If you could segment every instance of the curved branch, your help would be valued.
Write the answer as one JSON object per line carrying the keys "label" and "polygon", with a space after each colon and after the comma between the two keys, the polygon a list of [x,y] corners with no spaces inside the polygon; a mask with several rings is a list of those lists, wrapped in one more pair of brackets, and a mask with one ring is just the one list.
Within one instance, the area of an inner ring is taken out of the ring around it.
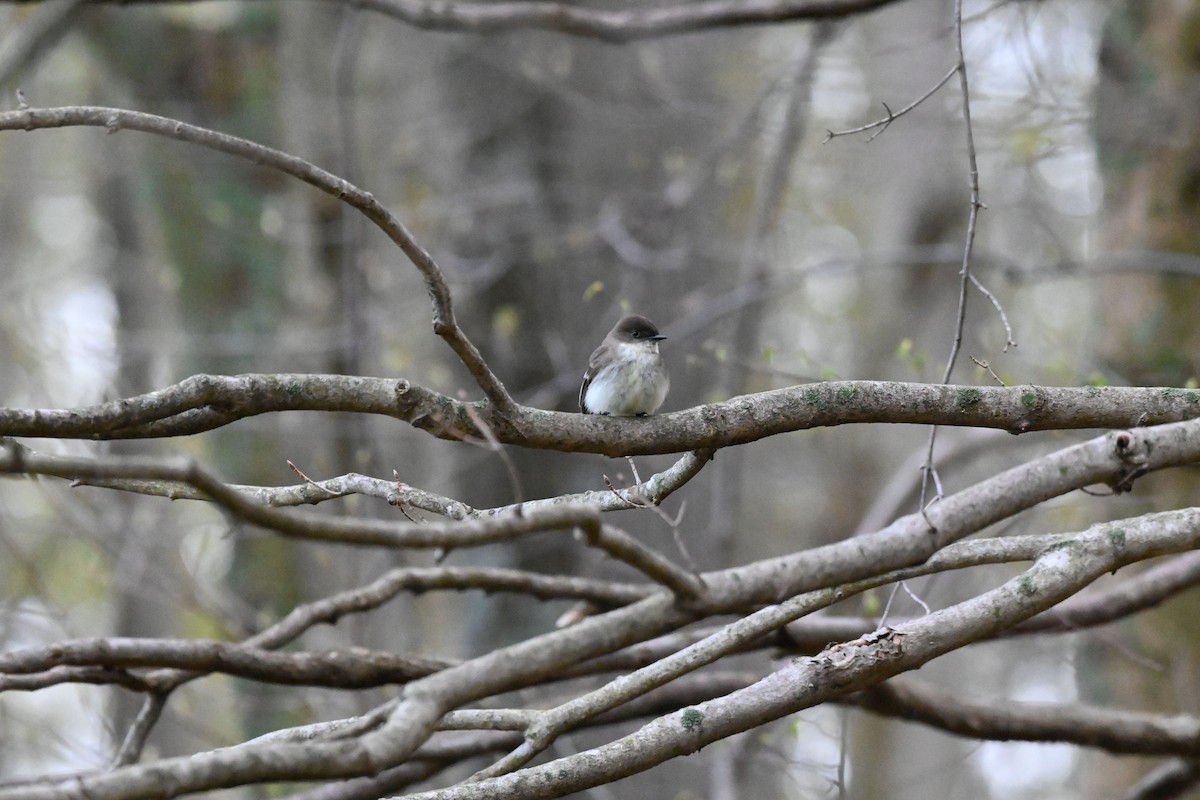
{"label": "curved branch", "polygon": [[865,141],[869,142],[881,134],[898,118],[912,111],[927,100],[947,83],[959,70],[959,65],[955,65],[935,84],[924,94],[897,112],[893,112],[887,104],[882,103],[887,114],[884,118],[855,128],[837,131],[827,130],[825,139],[826,143],[835,138],[864,132],[878,127],[882,128]]}
{"label": "curved branch", "polygon": [[231,155],[284,173],[311,185],[360,212],[396,244],[423,276],[432,301],[434,330],[454,351],[483,391],[502,414],[512,409],[514,404],[506,389],[486,364],[481,354],[457,324],[453,310],[450,291],[440,268],[429,253],[419,245],[406,227],[369,193],[303,159],[249,140],[156,115],[116,108],[85,106],[70,106],[53,108],[24,108],[0,113],[0,130],[31,130],[80,126],[101,127],[111,134],[127,129],[139,131],[194,144]]}
{"label": "curved branch", "polygon": [[776,592],[775,596],[760,594],[767,603],[804,591],[863,578],[856,554],[869,552],[878,571],[922,563],[943,547],[1052,498],[1095,483],[1123,485],[1132,478],[1157,469],[1200,461],[1200,422],[1193,421],[1147,429],[1112,433],[1056,452],[1001,473],[947,497],[924,510],[900,518],[880,531],[725,571],[750,585],[761,587],[763,592]]}
{"label": "curved branch", "polygon": [[1190,552],[1150,568],[1130,579],[1087,596],[1073,598],[1016,626],[1010,633],[1014,635],[1079,630],[1113,622],[1154,607],[1180,593],[1200,584],[1200,552]]}
{"label": "curved branch", "polygon": [[192,486],[237,518],[293,538],[342,544],[441,549],[473,546],[509,540],[533,533],[577,527],[589,532],[600,526],[599,509],[584,505],[554,505],[525,513],[517,513],[474,520],[416,523],[367,518],[332,517],[316,513],[267,507],[220,480],[194,462],[148,458],[86,458],[33,454],[18,446],[0,447],[0,472],[51,475],[67,479],[78,478],[129,479],[178,482]]}
{"label": "curved branch", "polygon": [[962,736],[999,741],[1066,742],[1122,754],[1136,754],[1200,756],[1200,718],[1188,715],[1173,716],[1090,707],[1076,704],[1034,703],[1005,700],[993,703],[963,700],[947,692],[909,681],[890,681],[853,698],[848,701],[880,715],[915,721]]}
{"label": "curved branch", "polygon": [[114,670],[133,668],[165,668],[207,673],[219,672],[273,684],[320,686],[346,689],[375,687],[392,683],[404,683],[446,668],[451,663],[359,648],[341,650],[280,653],[266,649],[213,640],[141,639],[113,637],[62,641],[46,647],[0,653],[0,672],[18,675],[44,673],[61,666],[99,666]]}
{"label": "curved branch", "polygon": [[672,758],[690,754],[710,743],[912,670],[943,654],[996,633],[1046,609],[1132,558],[1156,552],[1169,540],[1176,548],[1200,546],[1200,509],[1165,518],[1155,515],[1125,529],[1123,538],[1115,539],[1108,524],[1099,525],[1073,538],[1069,545],[1048,549],[1026,572],[979,596],[892,629],[885,629],[855,642],[834,645],[815,657],[796,659],[746,689],[659,718],[616,741],[513,774],[412,796],[424,800],[483,800],[515,791],[542,796],[562,796],[643,771]]}
{"label": "curved branch", "polygon": [[1170,760],[1146,774],[1122,796],[1122,800],[1171,800],[1182,797],[1200,781],[1200,761],[1194,758],[1186,759],[1181,758]]}
{"label": "curved branch", "polygon": [[156,392],[76,409],[0,409],[0,436],[100,439],[137,439],[182,436],[208,431],[251,416],[291,410],[317,410],[379,414],[402,420],[436,437],[453,441],[480,435],[476,420],[483,420],[499,443],[566,452],[593,452],[612,456],[672,453],[744,444],[779,434],[819,427],[856,423],[898,423],[994,428],[1016,433],[1044,430],[1139,427],[1200,417],[1200,390],[1162,387],[991,387],[869,381],[843,381],[801,385],[735,397],[730,400],[646,418],[622,418],[547,411],[517,405],[510,414],[487,402],[465,403],[403,380],[330,375],[280,373],[230,376],[197,375]]}
{"label": "curved branch", "polygon": [[[1191,552],[1176,556],[1129,579],[1084,596],[1076,596],[1006,631],[1001,638],[1024,635],[1081,630],[1115,622],[1156,606],[1175,596],[1200,584],[1200,552]],[[853,616],[826,616],[814,615],[789,624],[786,629],[789,649],[814,653],[832,641],[841,641],[861,636],[875,628],[875,622],[869,618]]]}
{"label": "curved branch", "polygon": [[123,669],[103,666],[90,666],[93,662],[86,666],[60,666],[28,674],[0,674],[0,693],[8,691],[35,691],[67,683],[105,685],[115,685],[136,692],[149,692],[153,690],[150,683],[138,676]]}
{"label": "curved branch", "polygon": [[[401,481],[382,479],[351,472],[334,478],[284,486],[262,486],[229,484],[230,488],[263,505],[274,508],[316,504],[353,495],[368,496],[383,499],[394,505],[405,505],[454,520],[482,519],[510,514],[521,514],[547,507],[577,504],[593,506],[604,512],[659,506],[665,499],[688,483],[713,457],[713,451],[702,449],[685,454],[668,468],[651,476],[641,483],[621,490],[593,490],[528,501],[487,509],[476,509],[456,499],[414,487]],[[75,477],[73,484],[168,498],[204,501],[210,499],[203,492],[184,482],[127,478],[87,478]],[[23,448],[22,460],[34,452]]]}
{"label": "curved branch", "polygon": [[582,8],[573,4],[517,0],[494,3],[466,2],[432,2],[428,0],[359,0],[361,5],[418,28],[479,33],[487,33],[527,28],[548,30],[570,35],[620,43],[715,29],[854,16],[888,5],[897,0],[712,0],[655,8],[619,11]]}
{"label": "curved branch", "polygon": [[[549,788],[560,795],[637,772],[727,736],[859,689],[864,689],[971,642],[991,636],[1054,605],[1107,572],[1156,554],[1200,547],[1200,509],[1187,509],[1122,521],[1117,535],[1112,523],[1104,523],[1065,540],[1054,540],[1027,572],[975,598],[855,642],[834,646],[815,658],[796,659],[750,687],[661,718],[612,744],[504,777],[457,787],[430,796],[446,798],[495,797],[517,781],[527,788]],[[86,776],[66,787],[42,784],[0,789],[0,800],[48,800],[84,794],[97,798],[168,796],[249,782],[348,777],[378,773],[407,759],[435,732],[442,715],[468,702],[552,676],[565,666],[682,624],[695,616],[676,606],[671,596],[661,592],[634,605],[500,649],[410,683],[383,726],[352,740],[306,744],[249,745]],[[745,602],[759,590],[727,573],[716,575]]]}
{"label": "curved branch", "polygon": [[[544,30],[614,43],[621,43],[719,29],[823,19],[838,19],[864,14],[894,3],[899,0],[714,0],[624,11],[611,11],[540,0],[510,0],[506,2],[438,2],[434,0],[336,0],[342,3],[368,9],[418,29],[484,34],[529,29]],[[88,4],[101,5],[129,2],[125,0],[85,0]],[[139,0],[144,3],[180,2],[176,0]],[[35,0],[7,0],[19,3]]]}

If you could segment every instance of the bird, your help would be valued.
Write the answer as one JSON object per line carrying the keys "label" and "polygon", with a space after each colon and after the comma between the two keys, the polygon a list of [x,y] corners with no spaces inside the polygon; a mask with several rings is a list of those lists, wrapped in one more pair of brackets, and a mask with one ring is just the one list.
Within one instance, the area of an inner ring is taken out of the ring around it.
{"label": "bird", "polygon": [[620,416],[646,416],[654,413],[663,404],[669,388],[669,376],[658,343],[666,338],[651,321],[641,315],[628,315],[619,321],[592,354],[580,388],[578,401],[581,413]]}

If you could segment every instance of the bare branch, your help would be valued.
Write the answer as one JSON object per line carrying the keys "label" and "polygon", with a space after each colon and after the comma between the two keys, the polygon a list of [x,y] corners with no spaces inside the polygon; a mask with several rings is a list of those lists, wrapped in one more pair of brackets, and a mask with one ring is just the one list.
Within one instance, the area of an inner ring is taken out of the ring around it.
{"label": "bare branch", "polygon": [[163,690],[150,692],[144,700],[143,704],[133,723],[129,727],[119,748],[112,760],[112,766],[117,767],[135,763],[139,760],[150,734],[162,715],[174,686]]}
{"label": "bare branch", "polygon": [[[568,452],[591,452],[614,456],[674,453],[744,444],[784,433],[831,425],[875,422],[982,427],[1024,433],[1029,431],[1144,426],[1200,417],[1200,390],[1160,387],[991,387],[867,381],[842,381],[802,385],[742,396],[721,402],[646,418],[621,418],[547,411],[519,406],[507,417],[491,405],[475,406],[500,443]],[[258,414],[295,410],[321,410],[378,414],[400,419],[441,439],[457,440],[478,434],[464,403],[402,380],[326,375],[254,374],[237,376],[195,376],[157,392],[77,409],[0,409],[0,436],[100,439],[153,438],[197,434]]]}
{"label": "bare branch", "polygon": [[268,683],[353,688],[373,687],[391,683],[403,683],[445,668],[448,662],[409,657],[361,648],[351,648],[341,651],[277,653],[266,649],[211,640],[176,640],[110,637],[63,641],[47,647],[0,652],[0,672],[15,674],[41,673],[59,666],[104,667],[115,669],[138,668],[166,668],[206,673],[219,672]]}
{"label": "bare branch", "polygon": [[[1085,595],[1075,596],[1003,633],[1004,638],[1022,635],[1083,630],[1121,620],[1140,612],[1152,608],[1200,583],[1200,553],[1185,553],[1153,567],[1116,585]],[[841,641],[863,635],[876,627],[871,619],[860,617],[814,615],[787,625],[787,634],[795,648],[803,652],[814,652],[832,641]],[[944,557],[948,551],[943,550],[938,557]]]}
{"label": "bare branch", "polygon": [[1006,341],[1003,351],[1007,352],[1010,347],[1017,347],[1017,343],[1014,338],[1014,334],[1006,312],[999,300],[991,291],[987,289],[974,273],[971,273],[970,278],[972,283],[991,303],[1000,317],[1002,323],[1006,334]]}
{"label": "bare branch", "polygon": [[919,722],[960,735],[999,741],[1067,742],[1124,754],[1168,754],[1200,756],[1200,719],[1186,715],[1173,716],[1096,708],[1076,704],[1024,703],[1006,699],[1001,702],[967,701],[935,688],[910,681],[892,680],[849,700],[877,714]]}
{"label": "bare branch", "polygon": [[1123,796],[1123,800],[1171,800],[1182,797],[1200,781],[1200,761],[1193,759],[1173,759],[1151,771],[1140,780]]}
{"label": "bare branch", "polygon": [[1181,592],[1200,584],[1200,553],[1187,553],[1151,568],[1118,584],[1084,597],[1075,597],[1025,622],[1013,629],[1013,634],[1028,634],[1055,631],[1068,631],[1084,629],[1110,623],[1154,607]]}
{"label": "bare branch", "polygon": [[[823,19],[838,19],[864,14],[893,3],[898,0],[715,0],[625,11],[611,11],[540,0],[510,0],[506,2],[434,2],[430,0],[335,0],[374,11],[415,28],[483,34],[526,29],[538,29],[614,43],[621,43],[719,29]],[[124,3],[128,0],[84,0],[90,4]],[[175,0],[139,0],[145,3],[179,2]],[[16,4],[35,0],[7,0]]]}
{"label": "bare branch", "polygon": [[67,683],[106,685],[116,685],[133,691],[142,692],[151,691],[151,686],[144,679],[125,670],[108,667],[89,666],[75,667],[61,666],[30,674],[0,674],[0,692],[11,691],[34,691]]}
{"label": "bare branch", "polygon": [[456,322],[449,288],[440,268],[429,253],[418,244],[408,229],[369,193],[303,159],[249,140],[156,115],[122,109],[86,106],[46,108],[26,108],[0,113],[0,130],[30,130],[83,126],[103,127],[110,134],[126,129],[139,131],[198,145],[291,175],[357,210],[388,236],[422,274],[432,299],[434,331],[447,342],[470,372],[484,393],[503,414],[513,409],[514,404],[507,391],[483,360],[482,356]]}
{"label": "bare branch", "polygon": [[682,600],[695,600],[703,596],[705,589],[703,579],[689,571],[678,566],[665,557],[642,544],[618,529],[607,524],[583,529],[582,534],[584,540],[588,545],[599,548],[611,556],[628,564],[667,588]]}
{"label": "bare branch", "polygon": [[841,18],[865,13],[890,4],[896,0],[721,0],[626,11],[607,11],[551,2],[436,3],[425,0],[363,0],[362,5],[420,28],[480,33],[526,28],[537,28],[612,42],[625,42],[714,29],[828,18]]}
{"label": "bare branch", "polygon": [[[698,450],[685,454],[668,469],[650,476],[645,482],[627,488],[618,493],[593,491],[562,495],[489,509],[476,509],[455,499],[393,480],[388,480],[352,473],[319,481],[310,479],[302,484],[275,487],[229,484],[230,488],[266,506],[279,507],[315,504],[352,495],[360,495],[380,498],[394,505],[406,505],[455,520],[477,519],[531,511],[535,509],[574,504],[594,505],[602,512],[642,508],[661,512],[658,505],[693,478],[713,456],[712,450]],[[167,498],[205,501],[209,499],[203,492],[183,482],[131,479],[75,478],[72,485],[97,487]],[[25,456],[35,451],[22,449]]]}
{"label": "bare branch", "polygon": [[[562,795],[631,775],[678,756],[689,754],[709,743],[834,698],[865,683],[875,684],[977,639],[989,636],[1053,605],[1127,560],[1129,537],[1115,542],[1106,523],[1075,537],[1069,546],[1052,547],[1020,576],[989,592],[893,629],[886,629],[855,642],[834,646],[815,657],[797,659],[746,689],[661,717],[618,741],[509,775],[412,796],[424,800],[477,800],[504,795],[519,785],[523,793]],[[1167,521],[1159,515],[1125,531],[1143,553],[1154,552],[1169,540],[1177,547],[1200,545],[1200,510],[1194,508]]]}
{"label": "bare branch", "polygon": [[[831,699],[831,694],[875,683],[971,641],[990,636],[1057,603],[1103,573],[1142,558],[1200,545],[1200,508],[1122,521],[1118,538],[1109,522],[1074,537],[1047,537],[1044,553],[1026,573],[993,591],[872,638],[840,646],[815,659],[801,659],[743,691],[658,720],[632,736],[646,747],[627,748],[619,766],[610,763],[614,745],[601,747],[586,759],[590,766],[568,759],[571,769],[528,768],[520,773],[523,781],[551,780],[558,789],[587,787],[593,781],[638,771],[701,745],[809,705]],[[158,762],[148,767],[130,767],[80,780],[67,791],[82,789],[95,796],[139,794],[154,786],[160,792],[162,775],[170,773],[173,794],[221,785],[304,776],[331,778],[373,773],[401,762],[432,734],[443,714],[463,704],[554,673],[568,664],[686,622],[692,615],[678,609],[668,595],[660,594],[626,608],[501,649],[414,682],[381,728],[350,741],[314,745],[276,744],[267,749],[244,747]],[[717,573],[708,584],[715,601],[738,595],[744,604],[760,591],[741,577],[745,569]],[[25,800],[65,797],[57,786],[23,786],[16,790],[0,790],[0,799],[19,796]],[[471,785],[493,791],[504,786],[501,778]],[[859,537],[856,550],[871,544],[870,537]],[[955,505],[950,498],[935,509],[938,513]],[[838,672],[837,680],[828,680],[830,670]],[[887,541],[903,537],[890,532]],[[486,796],[450,794],[443,797]]]}
{"label": "bare branch", "polygon": [[827,131],[825,143],[837,137],[845,136],[863,132],[879,127],[881,129],[867,139],[868,143],[884,132],[894,120],[912,111],[928,99],[946,84],[958,71],[959,67],[957,65],[948,71],[946,75],[924,94],[897,112],[892,112],[886,103],[883,104],[888,115],[882,119],[856,128],[839,131]]}
{"label": "bare branch", "polygon": [[[954,71],[958,73],[960,86],[968,171],[969,209],[959,279],[959,296],[952,344],[941,383],[948,383],[953,372],[961,346],[966,314],[969,284],[972,278],[971,263],[979,210],[983,207],[980,198],[980,185],[970,108],[969,81],[963,46],[962,29],[963,22],[962,0],[954,0],[954,36],[956,60]],[[919,507],[924,509],[931,500],[929,493],[931,481],[936,482],[937,476],[934,458],[937,430],[936,426],[929,430],[926,462],[924,467]],[[939,485],[935,498],[940,498],[942,493]],[[1008,341],[1012,340],[1010,331]]]}
{"label": "bare branch", "polygon": [[434,522],[422,524],[365,518],[336,518],[316,513],[283,510],[266,507],[221,481],[192,461],[113,457],[94,459],[33,454],[14,447],[0,448],[0,472],[21,472],[69,478],[154,480],[185,483],[198,490],[237,518],[294,538],[345,544],[427,548],[456,548],[504,541],[541,531],[599,525],[599,512],[594,508],[578,505],[554,505],[522,514],[516,513],[477,520]]}

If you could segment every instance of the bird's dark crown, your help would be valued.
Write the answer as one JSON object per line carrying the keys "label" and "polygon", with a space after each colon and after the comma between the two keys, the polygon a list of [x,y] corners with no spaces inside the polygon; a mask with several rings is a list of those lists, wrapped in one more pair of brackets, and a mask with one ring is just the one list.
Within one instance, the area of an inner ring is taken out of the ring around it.
{"label": "bird's dark crown", "polygon": [[655,341],[667,338],[660,334],[656,326],[648,319],[639,315],[629,315],[620,320],[614,329],[614,333],[632,338],[636,340],[646,340]]}

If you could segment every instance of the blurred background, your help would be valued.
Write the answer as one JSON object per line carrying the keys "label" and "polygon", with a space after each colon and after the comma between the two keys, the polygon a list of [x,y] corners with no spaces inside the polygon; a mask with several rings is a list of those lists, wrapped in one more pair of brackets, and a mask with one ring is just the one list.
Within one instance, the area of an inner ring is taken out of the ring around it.
{"label": "blurred background", "polygon": [[[173,4],[0,4],[0,108],[16,108],[18,86],[32,106],[95,104],[152,112],[255,140],[303,157],[369,190],[410,227],[447,273],[461,324],[520,403],[572,411],[587,356],[622,313],[645,313],[663,330],[673,386],[664,411],[816,379],[942,380],[953,331],[970,194],[958,78],[885,130],[826,138],[895,112],[931,89],[954,65],[951,2],[901,2],[857,19],[718,30],[616,46],[541,30],[478,35],[421,31],[344,3],[231,1]],[[324,372],[402,377],[458,397],[481,394],[431,329],[429,299],[418,273],[382,235],[335,201],[292,179],[210,151],[137,133],[70,129],[0,134],[0,405],[66,408],[158,389],[195,373]],[[995,383],[974,356],[1008,384],[1196,385],[1200,354],[1200,3],[1175,0],[967,2],[964,35],[983,201],[973,271],[1004,308],[1016,347],[990,300],[972,289],[954,383]],[[206,505],[66,486],[62,481],[0,481],[0,642],[8,649],[97,635],[240,638],[276,620],[295,604],[369,581],[391,565],[431,563],[428,555],[292,544],[230,523]],[[982,744],[829,706],[744,734],[613,788],[626,797],[1115,798],[1153,763],[1056,745]],[[724,452],[665,507],[701,569],[724,567],[847,537],[914,510],[928,430],[910,426],[857,426],[798,433]],[[624,460],[508,449],[521,486],[492,451],[433,439],[392,420],[294,412],[251,419],[192,439],[126,443],[24,442],[40,451],[192,455],[236,484],[294,484],[287,458],[316,480],[354,471],[401,480],[481,508],[632,480]],[[1129,622],[1071,636],[995,643],[939,660],[914,677],[960,689],[968,698],[1076,701],[1168,712],[1200,713],[1195,593]],[[568,604],[436,592],[308,633],[305,647],[365,646],[460,659],[549,629]],[[0,778],[105,765],[141,702],[118,688],[62,687],[0,697]],[[147,755],[171,755],[225,745],[283,726],[360,713],[390,692],[305,692],[210,677],[174,696]],[[1004,533],[1081,529],[1091,522],[1186,504],[1195,496],[1195,470],[1144,478],[1132,496],[1062,498],[1013,522]],[[941,430],[937,455],[946,492],[1091,435]],[[450,562],[632,578],[563,534],[454,554]],[[912,584],[922,601],[938,608],[1002,580],[1014,566]],[[674,558],[671,525],[651,513],[622,513],[612,520]],[[351,497],[323,512],[396,517],[382,502]],[[887,594],[857,598],[838,611],[879,615]],[[923,612],[902,593],[891,606],[891,619]],[[639,458],[642,477],[673,461]]]}

